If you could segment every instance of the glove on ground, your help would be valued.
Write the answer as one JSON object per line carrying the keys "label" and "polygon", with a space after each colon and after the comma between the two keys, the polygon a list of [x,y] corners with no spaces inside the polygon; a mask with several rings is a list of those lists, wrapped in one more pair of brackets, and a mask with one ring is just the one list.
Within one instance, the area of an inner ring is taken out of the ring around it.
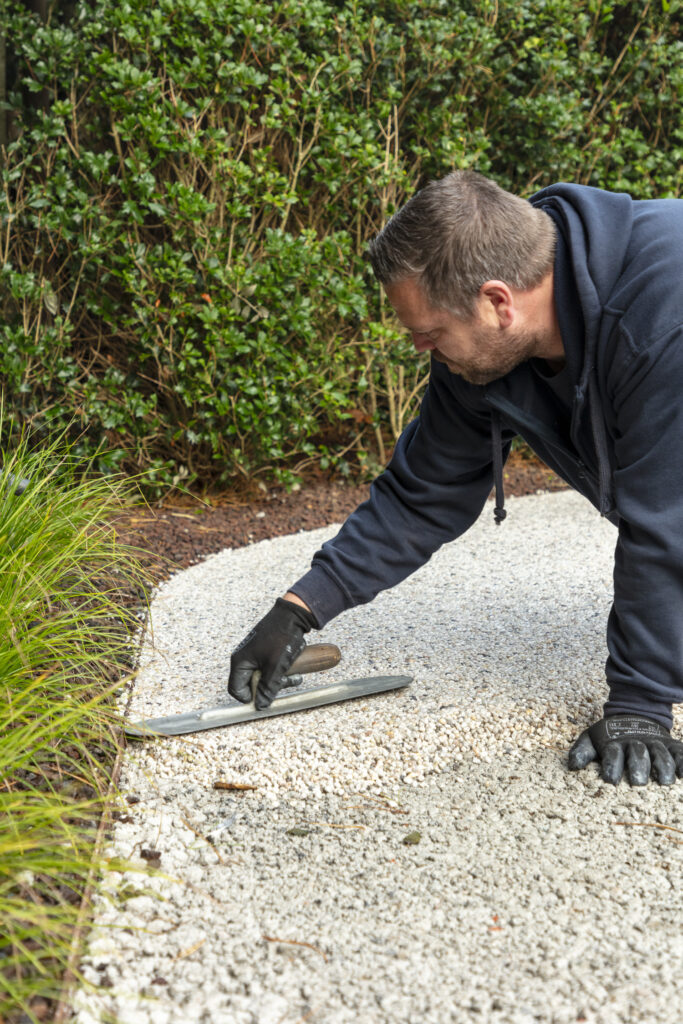
{"label": "glove on ground", "polygon": [[257,669],[261,674],[255,701],[257,710],[263,710],[269,706],[281,688],[287,684],[286,673],[305,645],[304,635],[317,625],[314,618],[308,610],[298,605],[280,598],[269,612],[256,625],[232,653],[228,690],[231,696],[244,703],[252,701],[252,675]]}
{"label": "glove on ground", "polygon": [[633,714],[611,716],[598,721],[580,735],[569,751],[568,764],[570,770],[580,770],[595,759],[601,762],[601,776],[604,781],[617,785],[621,779],[625,768],[630,784],[634,786],[646,785],[651,774],[661,785],[671,785],[677,776],[683,777],[683,743],[673,739],[665,727],[643,716]]}

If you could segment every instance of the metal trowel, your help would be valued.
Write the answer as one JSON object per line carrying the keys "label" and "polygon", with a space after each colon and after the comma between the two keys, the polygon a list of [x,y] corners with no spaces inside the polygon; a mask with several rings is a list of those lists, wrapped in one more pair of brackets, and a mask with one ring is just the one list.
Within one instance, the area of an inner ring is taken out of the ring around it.
{"label": "metal trowel", "polygon": [[330,643],[306,646],[289,669],[286,687],[265,710],[257,710],[253,699],[261,674],[256,670],[252,677],[252,703],[244,704],[234,701],[211,708],[160,718],[142,720],[124,725],[126,735],[133,737],[150,737],[155,735],[176,736],[251,721],[318,707],[355,698],[364,697],[408,686],[412,681],[412,677],[403,675],[364,677],[291,692],[291,688],[301,686],[303,675],[331,668],[339,663],[341,656],[340,649]]}

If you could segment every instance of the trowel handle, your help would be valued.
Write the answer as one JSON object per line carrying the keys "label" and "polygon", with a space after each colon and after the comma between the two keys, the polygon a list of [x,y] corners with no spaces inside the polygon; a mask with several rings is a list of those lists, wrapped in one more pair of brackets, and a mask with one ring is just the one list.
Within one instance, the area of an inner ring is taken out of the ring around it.
{"label": "trowel handle", "polygon": [[[341,658],[341,653],[337,645],[321,643],[306,646],[292,664],[286,675],[287,682],[282,685],[289,687],[301,685],[303,674],[325,670],[336,666]],[[260,670],[256,668],[251,677],[252,701],[255,701],[255,697],[261,676]]]}
{"label": "trowel handle", "polygon": [[287,673],[288,676],[304,674],[321,671],[334,667],[340,662],[341,653],[337,645],[326,643],[307,645],[293,663]]}

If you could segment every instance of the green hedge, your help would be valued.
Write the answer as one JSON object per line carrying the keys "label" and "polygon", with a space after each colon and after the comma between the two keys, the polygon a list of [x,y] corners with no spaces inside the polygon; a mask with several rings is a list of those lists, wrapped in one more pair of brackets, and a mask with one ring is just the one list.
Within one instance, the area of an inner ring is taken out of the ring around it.
{"label": "green hedge", "polygon": [[682,72],[681,3],[615,3],[610,0],[483,0],[254,2],[250,0],[171,0],[54,4],[47,26],[18,2],[4,1],[9,61],[10,141],[2,169],[0,375],[7,406],[40,437],[71,424],[85,453],[100,448],[99,468],[146,471],[151,490],[225,485],[240,477],[290,480],[307,465],[373,469],[416,406],[424,371],[389,317],[363,257],[364,246],[392,210],[424,182],[455,167],[475,167],[521,195],[561,178],[629,192],[640,198],[680,193]]}

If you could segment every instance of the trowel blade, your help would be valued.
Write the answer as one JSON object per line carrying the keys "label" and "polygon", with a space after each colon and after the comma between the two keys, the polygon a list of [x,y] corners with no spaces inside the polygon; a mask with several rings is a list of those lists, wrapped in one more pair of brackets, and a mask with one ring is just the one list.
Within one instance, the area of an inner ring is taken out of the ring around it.
{"label": "trowel blade", "polygon": [[132,737],[150,737],[155,735],[176,736],[251,721],[318,707],[355,698],[364,697],[408,686],[412,681],[412,676],[399,675],[359,678],[298,691],[282,693],[276,697],[271,706],[263,710],[257,710],[253,703],[245,704],[233,702],[203,710],[165,717],[138,721],[124,726],[126,735]]}

